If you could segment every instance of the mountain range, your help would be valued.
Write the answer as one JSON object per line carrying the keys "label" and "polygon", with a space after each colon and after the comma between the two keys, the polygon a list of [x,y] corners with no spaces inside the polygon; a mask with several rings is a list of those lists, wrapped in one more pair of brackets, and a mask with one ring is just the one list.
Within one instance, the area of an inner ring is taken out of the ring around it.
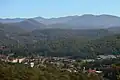
{"label": "mountain range", "polygon": [[[111,53],[113,52],[111,51],[114,47],[114,50],[118,49],[119,47],[120,40],[119,35],[114,37],[115,34],[119,34],[120,32],[120,17],[109,15],[98,15],[84,14],[86,15],[78,16],[71,16],[55,18],[48,18],[50,19],[40,17],[30,18],[25,18],[5,19],[0,19],[0,46],[4,46],[3,45],[10,47],[13,52],[20,53],[24,53],[28,54],[28,52],[39,53],[48,53],[48,55],[60,56],[63,55],[79,55],[77,54],[84,56],[82,55],[87,55],[94,52],[98,54]],[[91,51],[91,49],[90,47],[94,48],[95,51]],[[105,36],[110,36],[110,38],[108,37]],[[100,47],[101,45],[102,47],[102,48]]]}
{"label": "mountain range", "polygon": [[36,29],[40,29],[53,28],[68,29],[99,29],[103,28],[118,27],[120,26],[120,17],[116,16],[103,14],[104,15],[95,15],[89,14],[85,14],[81,16],[70,16],[55,18],[45,18],[39,17],[31,18],[27,19],[29,18],[21,18],[7,19],[9,18],[5,19],[0,19],[0,23],[6,24],[14,26],[19,27],[28,31],[31,30],[29,31]]}

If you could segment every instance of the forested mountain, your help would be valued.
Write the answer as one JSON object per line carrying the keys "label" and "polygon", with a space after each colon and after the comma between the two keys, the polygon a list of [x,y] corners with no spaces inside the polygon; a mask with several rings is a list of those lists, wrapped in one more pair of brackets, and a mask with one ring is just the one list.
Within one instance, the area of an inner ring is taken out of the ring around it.
{"label": "forested mountain", "polygon": [[69,29],[44,29],[40,30],[35,30],[31,32],[21,34],[17,35],[16,34],[16,38],[20,40],[20,41],[24,43],[23,41],[26,40],[28,43],[30,40],[30,44],[31,42],[35,42],[41,40],[56,40],[71,39],[75,38],[84,39],[94,39],[99,38],[105,36],[114,34],[114,33],[107,31],[109,30],[101,29],[94,29],[88,30],[90,29],[86,30],[77,30],[73,29],[75,30]]}
{"label": "forested mountain", "polygon": [[116,33],[120,33],[120,27],[118,26],[114,27],[112,27],[108,28],[108,31]]}
{"label": "forested mountain", "polygon": [[[75,29],[56,29],[58,28],[54,29],[38,29],[31,31],[31,32],[24,29],[22,28],[24,27],[19,27],[16,25],[14,25],[14,26],[10,24],[11,25],[7,24],[0,24],[1,30],[2,32],[3,30],[2,36],[6,36],[7,38],[12,39],[24,44],[25,43],[33,43],[40,40],[53,40],[64,39],[75,38],[79,38],[83,39],[85,38],[89,39],[102,37],[104,36],[111,35],[114,33],[112,32],[111,32],[106,29],[87,29],[83,30],[77,29],[79,30]],[[36,21],[33,23],[32,23],[33,21],[27,24],[32,26],[31,24],[33,24],[34,26],[34,24]],[[44,26],[43,24],[42,28]]]}
{"label": "forested mountain", "polygon": [[99,38],[101,39],[94,40],[88,43],[87,45],[89,45],[89,47],[92,47],[92,51],[97,54],[114,54],[112,53],[120,54],[120,34],[117,34],[113,36],[106,36],[103,38]]}
{"label": "forested mountain", "polygon": [[[101,39],[92,40],[80,38],[65,39],[59,40],[41,40],[33,44],[27,44],[20,48],[20,52],[18,48],[17,50],[17,55],[21,55],[21,53],[24,54],[22,53],[29,54],[38,54],[46,56],[77,56],[85,58],[86,57],[94,57],[98,55],[105,54],[103,55],[108,54],[112,54],[116,53],[119,54],[120,52],[120,35],[113,35],[115,36],[111,36],[100,38]],[[25,52],[26,51],[28,52]]]}
{"label": "forested mountain", "polygon": [[[1,34],[0,36],[1,46],[5,45],[9,47],[12,52],[16,53],[18,55],[36,54],[51,56],[78,56],[85,57],[89,55],[89,56],[93,56],[91,55],[94,54],[91,50],[91,47],[88,46],[89,43],[87,42],[89,41],[104,37],[105,36],[113,35],[115,33],[110,32],[106,29],[87,29],[83,30],[75,29],[43,29],[35,30],[31,32],[22,32],[22,28],[21,31],[21,33],[17,32],[14,32],[14,30],[10,32],[6,31],[9,30],[8,25],[6,27],[6,24],[1,24],[0,30]],[[91,44],[89,44],[92,46],[95,46]],[[92,43],[96,41],[91,42]],[[100,41],[96,42],[99,43],[99,42]],[[97,50],[96,48],[95,50]],[[19,28],[18,29],[19,31]]]}
{"label": "forested mountain", "polygon": [[[45,18],[38,17],[30,19],[27,19],[15,22],[16,23],[0,23],[0,46],[1,46],[5,45],[9,47],[9,50],[19,55],[37,54],[49,56],[74,56],[87,57],[87,56],[91,57],[95,56],[99,54],[111,54],[114,52],[119,52],[119,44],[120,42],[118,37],[120,36],[115,34],[119,34],[120,29],[119,28],[119,17],[108,15],[102,15],[98,16],[92,15],[85,15],[81,16],[72,16],[57,18],[47,19],[47,23]],[[78,26],[82,24],[89,25],[90,29],[86,28],[87,29],[78,29],[78,27],[82,28],[83,27],[85,28],[85,26],[84,25],[80,26]],[[99,27],[102,29],[95,29],[97,28],[91,29],[94,27]],[[110,28],[106,28],[106,27],[108,27]],[[104,29],[101,28],[103,28],[104,26]],[[8,53],[10,52],[5,52]],[[77,24],[77,28],[76,26]]]}
{"label": "forested mountain", "polygon": [[104,36],[107,35],[111,35],[112,33],[105,29],[91,29],[81,30],[77,29],[79,30],[75,29],[46,29],[42,30],[36,30],[32,31],[32,34],[37,35],[41,33],[47,36],[49,40],[51,38],[55,39],[56,37],[56,39],[59,38],[57,39],[62,38],[64,39],[65,38],[69,38],[84,37],[89,37],[87,38],[91,37],[91,38]]}
{"label": "forested mountain", "polygon": [[3,24],[0,23],[0,47],[2,45],[15,44],[17,43],[17,41],[13,39],[12,35],[15,34],[16,35],[24,32],[24,30],[23,29],[12,26],[10,26]]}
{"label": "forested mountain", "polygon": [[[92,58],[98,55],[100,55],[105,54],[103,55],[110,54],[119,54],[120,52],[120,35],[116,35],[112,36],[105,36],[105,37],[92,40],[87,38],[70,38],[62,39],[46,40],[40,40],[36,42],[32,43],[32,42],[30,43],[24,42],[24,44],[20,43],[18,45],[17,41],[16,44],[12,45],[7,45],[10,49],[13,52],[17,54],[15,55],[23,56],[30,55],[34,54],[35,55],[37,54],[45,56],[78,56],[82,58],[86,58],[87,57]],[[5,52],[3,53],[7,53],[9,52]],[[6,44],[5,42],[4,44]],[[12,46],[14,47],[11,47]]]}
{"label": "forested mountain", "polygon": [[22,33],[27,32],[25,30],[17,26],[6,24],[4,24],[0,23],[0,29],[1,27],[3,31],[4,30],[5,33]]}

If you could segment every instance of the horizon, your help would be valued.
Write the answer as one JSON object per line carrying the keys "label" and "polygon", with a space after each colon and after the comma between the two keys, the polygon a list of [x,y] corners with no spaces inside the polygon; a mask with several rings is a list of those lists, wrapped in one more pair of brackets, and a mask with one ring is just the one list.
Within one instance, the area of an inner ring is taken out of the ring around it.
{"label": "horizon", "polygon": [[110,14],[83,14],[81,15],[70,15],[64,16],[54,17],[50,17],[48,18],[40,16],[30,17],[16,17],[8,18],[10,17],[6,18],[1,18],[0,16],[0,19],[24,19],[37,18],[41,17],[42,18],[46,19],[59,18],[66,17],[79,16],[87,15],[100,16],[104,15],[113,16],[120,17],[120,16],[118,16]]}
{"label": "horizon", "polygon": [[81,15],[86,14],[100,15],[101,14],[108,14],[116,16],[120,16],[118,8],[120,7],[119,2],[120,4],[120,1],[118,0],[114,1],[106,0],[89,0],[91,1],[86,0],[82,1],[84,0],[61,0],[57,1],[53,0],[43,0],[45,1],[39,0],[30,1],[28,0],[1,0],[0,2],[0,6],[1,12],[0,10],[1,15],[0,13],[0,18],[27,18],[40,17],[38,16],[45,18],[55,18],[67,16]]}

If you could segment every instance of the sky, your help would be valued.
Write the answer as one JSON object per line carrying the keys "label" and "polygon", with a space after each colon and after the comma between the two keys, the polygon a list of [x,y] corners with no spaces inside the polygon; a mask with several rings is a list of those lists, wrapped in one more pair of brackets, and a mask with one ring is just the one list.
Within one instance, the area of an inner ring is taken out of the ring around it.
{"label": "sky", "polygon": [[69,16],[77,15],[90,14],[98,15],[103,14],[108,14],[113,15],[120,16],[120,0],[0,0],[0,18],[27,18],[38,17],[38,16],[46,18],[58,17]]}

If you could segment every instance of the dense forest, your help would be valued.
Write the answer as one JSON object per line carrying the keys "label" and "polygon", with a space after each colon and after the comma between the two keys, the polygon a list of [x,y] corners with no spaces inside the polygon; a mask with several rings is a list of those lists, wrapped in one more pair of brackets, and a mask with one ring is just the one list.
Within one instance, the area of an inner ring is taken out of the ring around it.
{"label": "dense forest", "polygon": [[107,54],[119,54],[120,50],[120,35],[116,35],[112,36],[108,36],[101,38],[93,40],[84,39],[78,38],[65,39],[55,40],[40,40],[37,42],[33,44],[23,44],[25,45],[19,44],[14,44],[16,45],[9,44],[7,49],[3,50],[4,52],[2,53],[6,53],[13,52],[17,54],[15,55],[28,56],[26,55],[39,54],[45,56],[75,56],[84,57],[84,58],[89,56],[90,57],[94,57],[98,55]]}
{"label": "dense forest", "polygon": [[[14,28],[14,26],[10,26],[5,24],[0,24],[0,46],[6,46],[6,48],[4,49],[0,49],[0,53],[4,54],[15,53],[17,57],[18,56],[22,56],[35,55],[37,54],[45,56],[77,56],[85,58],[89,56],[90,58],[93,57],[94,57],[100,54],[111,54],[115,53],[119,54],[120,42],[120,37],[119,33],[117,34],[115,34],[115,32],[108,29],[46,29],[34,30],[30,32],[26,32],[19,27],[19,28]],[[15,29],[14,30],[10,29],[10,27]]]}

